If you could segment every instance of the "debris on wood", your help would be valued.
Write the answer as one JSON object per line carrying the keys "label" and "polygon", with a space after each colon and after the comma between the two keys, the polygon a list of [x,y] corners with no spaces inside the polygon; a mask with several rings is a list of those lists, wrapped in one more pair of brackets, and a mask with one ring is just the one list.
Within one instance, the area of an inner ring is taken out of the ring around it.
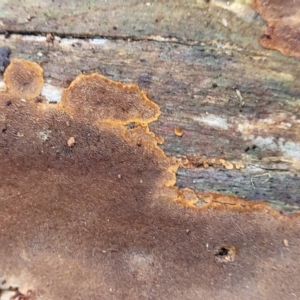
{"label": "debris on wood", "polygon": [[70,137],[67,142],[68,146],[69,147],[73,147],[75,144],[75,138],[74,137]]}
{"label": "debris on wood", "polygon": [[175,127],[174,130],[175,135],[179,137],[182,137],[184,133],[183,129],[178,127]]}

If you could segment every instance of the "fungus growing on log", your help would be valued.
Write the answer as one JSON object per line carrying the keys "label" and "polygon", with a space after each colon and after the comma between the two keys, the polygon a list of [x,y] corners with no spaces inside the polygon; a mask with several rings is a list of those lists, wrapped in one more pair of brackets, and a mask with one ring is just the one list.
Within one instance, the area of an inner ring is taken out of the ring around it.
{"label": "fungus growing on log", "polygon": [[253,8],[258,12],[267,23],[267,27],[264,34],[260,40],[262,46],[267,48],[279,50],[284,55],[300,58],[300,1],[288,0],[284,1],[280,0],[253,0]]}
{"label": "fungus growing on log", "polygon": [[39,96],[44,83],[43,76],[43,71],[41,67],[36,63],[19,59],[13,59],[7,68],[4,74],[4,81],[7,87],[9,93],[19,97],[28,98],[33,98]]}
{"label": "fungus growing on log", "polygon": [[79,75],[63,93],[62,100],[63,107],[67,110],[71,108],[74,115],[75,116],[85,117],[93,122],[106,121],[117,121],[124,124],[127,124],[131,122],[148,123],[157,119],[160,113],[159,107],[148,99],[145,93],[140,90],[137,85],[123,85],[120,83],[114,82],[98,74],[93,74],[88,76],[83,75]]}
{"label": "fungus growing on log", "polygon": [[[263,299],[282,298],[300,294],[298,275],[300,271],[300,221],[297,216],[289,217],[273,212],[264,204],[257,203],[252,205],[233,197],[218,195],[199,195],[188,189],[179,190],[175,186],[178,161],[165,155],[157,145],[157,139],[147,125],[159,116],[159,107],[152,102],[136,87],[113,82],[99,75],[80,76],[64,91],[61,104],[51,104],[35,101],[40,92],[40,84],[35,84],[35,89],[22,88],[17,75],[7,68],[5,78],[9,77],[8,92],[0,93],[0,124],[1,128],[0,151],[0,258],[0,294],[15,291],[18,299],[225,299]],[[30,74],[31,78],[25,82],[42,82],[42,72],[36,72],[36,65],[13,59],[12,66],[17,63],[25,68],[19,73]],[[136,126],[128,127],[123,126],[134,122]],[[289,248],[284,245],[283,240],[288,240]],[[200,201],[208,204],[199,206]]]}

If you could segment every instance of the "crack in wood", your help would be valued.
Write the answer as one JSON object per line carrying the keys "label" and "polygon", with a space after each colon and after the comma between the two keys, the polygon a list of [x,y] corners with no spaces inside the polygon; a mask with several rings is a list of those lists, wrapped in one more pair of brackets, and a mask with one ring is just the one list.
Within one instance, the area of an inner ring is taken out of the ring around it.
{"label": "crack in wood", "polygon": [[[183,41],[183,40],[177,37],[171,36],[173,37],[167,36],[153,35],[145,36],[123,35],[110,35],[88,34],[75,34],[77,33],[68,34],[60,32],[52,31],[50,34],[54,35],[54,37],[65,38],[72,39],[72,38],[81,40],[94,39],[105,39],[115,41],[119,40],[139,42],[140,41],[152,41],[156,42],[169,43],[185,45],[189,46],[198,45],[200,44],[200,42],[191,40],[187,40]],[[50,33],[46,31],[39,31],[17,30],[0,30],[0,34],[3,34],[7,39],[11,34],[16,34],[24,36],[46,36]]]}

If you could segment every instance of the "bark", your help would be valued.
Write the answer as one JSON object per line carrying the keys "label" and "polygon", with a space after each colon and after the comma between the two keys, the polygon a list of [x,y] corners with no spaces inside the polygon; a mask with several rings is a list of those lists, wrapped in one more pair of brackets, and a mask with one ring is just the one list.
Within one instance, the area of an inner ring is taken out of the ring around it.
{"label": "bark", "polygon": [[[300,205],[298,172],[300,168],[299,103],[299,61],[260,47],[259,40],[264,24],[249,5],[234,2],[228,5],[223,1],[164,1],[159,2],[129,1],[88,2],[84,5],[78,1],[59,2],[44,1],[35,7],[31,0],[21,5],[16,1],[5,1],[0,4],[0,18],[1,46],[9,46],[12,51],[11,57],[25,58],[40,63],[44,69],[46,82],[52,87],[63,88],[80,73],[99,73],[113,80],[125,83],[136,83],[160,106],[162,113],[158,122],[151,123],[151,130],[158,136],[162,136],[165,142],[161,146],[167,155],[179,157],[182,161],[182,167],[178,170],[177,186],[191,188],[198,192],[211,191],[226,194],[235,194],[248,200],[265,200],[278,210],[289,212],[297,211]],[[46,33],[53,33],[55,37],[54,43],[46,42]],[[184,130],[181,137],[174,134],[174,127]]]}

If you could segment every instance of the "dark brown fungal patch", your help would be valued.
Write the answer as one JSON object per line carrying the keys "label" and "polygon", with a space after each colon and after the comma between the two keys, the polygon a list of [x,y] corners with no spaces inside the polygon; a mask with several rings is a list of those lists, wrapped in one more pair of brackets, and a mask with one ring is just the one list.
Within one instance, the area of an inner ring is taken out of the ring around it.
{"label": "dark brown fungal patch", "polygon": [[[148,124],[159,116],[159,109],[137,87],[111,82],[98,74],[78,77],[64,93],[61,105],[36,102],[40,87],[31,92],[31,97],[16,93],[20,82],[12,77],[9,92],[0,93],[0,125],[3,129],[0,140],[0,281],[16,288],[30,299],[279,299],[300,295],[298,275],[300,271],[300,227],[299,216],[289,217],[273,213],[263,204],[249,205],[241,200],[219,195],[197,195],[189,189],[180,190],[174,187],[178,163],[175,159],[166,157],[163,151],[158,147],[155,135],[149,131]],[[29,70],[32,82],[42,82],[40,75]],[[196,202],[202,197],[207,206],[196,208]],[[219,264],[217,257],[225,257],[227,263]],[[124,125],[134,122],[135,126],[128,130]],[[284,239],[289,240],[289,248],[282,243]]]}
{"label": "dark brown fungal patch", "polygon": [[267,27],[264,34],[260,40],[262,46],[280,51],[284,55],[300,58],[300,1],[288,0],[284,1],[280,0],[253,0],[253,8],[258,12],[267,23]]}

